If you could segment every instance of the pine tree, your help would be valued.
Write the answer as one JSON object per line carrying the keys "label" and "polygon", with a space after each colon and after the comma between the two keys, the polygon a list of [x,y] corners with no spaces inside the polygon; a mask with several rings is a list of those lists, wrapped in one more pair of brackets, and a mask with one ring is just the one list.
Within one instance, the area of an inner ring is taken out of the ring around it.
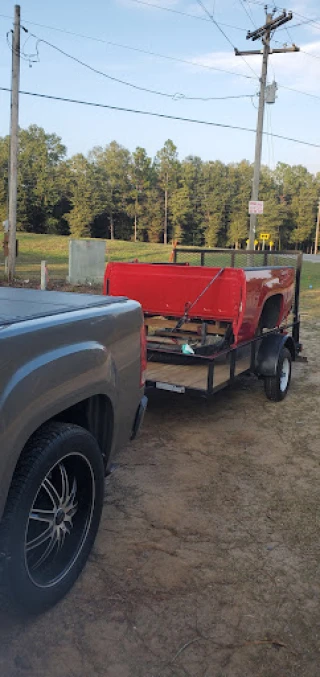
{"label": "pine tree", "polygon": [[70,227],[70,232],[73,237],[90,237],[92,234],[92,224],[100,209],[99,201],[99,197],[95,180],[95,174],[93,165],[82,154],[78,154],[69,160],[69,167],[71,178],[71,191],[72,195],[71,199],[72,209],[66,217]]}
{"label": "pine tree", "polygon": [[131,159],[129,151],[113,140],[110,144],[103,149],[99,147],[94,149],[89,156],[90,161],[94,164],[100,177],[99,185],[100,195],[100,211],[109,215],[110,239],[114,239],[116,235],[115,229],[117,222],[118,226],[117,236],[121,239],[123,232],[126,228],[123,223],[126,219],[130,197],[130,163]]}
{"label": "pine tree", "polygon": [[134,219],[134,241],[140,240],[141,231],[139,224],[140,219],[144,212],[146,199],[146,193],[150,186],[152,178],[151,160],[148,156],[145,149],[138,146],[133,153],[130,168],[131,193],[132,201],[128,208],[128,212]]}
{"label": "pine tree", "polygon": [[156,161],[156,167],[158,171],[158,181],[160,189],[163,191],[164,199],[164,213],[163,240],[164,244],[167,244],[169,233],[169,202],[171,194],[174,190],[177,184],[179,166],[177,149],[173,142],[169,139],[168,139],[161,150],[157,152]]}

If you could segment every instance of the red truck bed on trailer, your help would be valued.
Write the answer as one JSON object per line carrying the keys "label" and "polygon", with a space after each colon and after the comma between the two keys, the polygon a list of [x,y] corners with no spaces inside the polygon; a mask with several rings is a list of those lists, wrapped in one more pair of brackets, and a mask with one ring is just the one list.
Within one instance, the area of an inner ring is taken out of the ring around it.
{"label": "red truck bed on trailer", "polygon": [[285,321],[292,307],[294,295],[295,271],[293,267],[225,268],[167,264],[121,263],[109,263],[106,269],[104,285],[104,293],[112,295],[124,295],[140,302],[146,317],[159,316],[180,320],[185,317],[192,321],[229,323],[232,328],[235,344],[249,340],[255,336],[263,321],[266,328],[276,327]]}
{"label": "red truck bed on trailer", "polygon": [[[144,313],[148,353],[146,376],[146,387],[179,393],[187,392],[207,397],[230,384],[241,374],[252,373],[264,379],[266,396],[275,401],[284,399],[290,385],[291,361],[295,360],[301,349],[299,338],[299,289],[302,254],[284,253],[270,254],[272,262],[291,262],[296,265],[279,265],[235,268],[237,252],[228,250],[217,251],[192,248],[179,248],[175,250],[175,262],[171,264],[109,263],[105,272],[104,290],[106,294],[128,296],[140,302]],[[261,252],[242,252],[243,260],[254,263],[261,260]],[[213,259],[225,261],[230,257],[231,267],[206,266],[206,261]],[[200,266],[189,265],[185,259],[191,257],[201,262]],[[182,254],[183,261],[177,265],[177,254]],[[268,262],[268,253],[264,252],[262,261]],[[292,322],[287,319],[292,308]]]}

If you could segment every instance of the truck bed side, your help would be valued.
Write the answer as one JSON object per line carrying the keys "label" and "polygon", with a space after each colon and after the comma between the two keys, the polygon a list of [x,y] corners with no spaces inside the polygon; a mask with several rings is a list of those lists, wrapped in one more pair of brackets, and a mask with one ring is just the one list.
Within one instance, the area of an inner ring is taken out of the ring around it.
{"label": "truck bed side", "polygon": [[280,325],[287,317],[292,307],[294,295],[295,277],[295,269],[290,267],[258,267],[244,269],[246,280],[246,298],[243,322],[239,332],[239,342],[251,339],[264,326],[268,328],[272,328]]}

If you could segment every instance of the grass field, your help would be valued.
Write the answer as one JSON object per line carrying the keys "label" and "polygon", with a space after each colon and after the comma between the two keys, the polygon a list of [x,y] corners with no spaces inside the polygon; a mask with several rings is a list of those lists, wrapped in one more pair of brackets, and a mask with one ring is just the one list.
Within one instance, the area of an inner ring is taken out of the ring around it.
{"label": "grass field", "polygon": [[[68,264],[69,238],[60,236],[48,235],[37,235],[25,233],[18,233],[19,247],[19,256],[17,261],[16,273],[19,278],[31,279],[40,277],[40,262],[45,259],[48,265],[49,275],[51,279],[65,279],[68,273]],[[106,249],[106,261],[110,260],[115,261],[128,261],[138,258],[142,261],[159,262],[168,261],[172,247],[156,244],[127,242],[115,240],[116,241],[108,241]],[[3,275],[3,254],[1,250],[0,261]]]}
{"label": "grass field", "polygon": [[[40,278],[40,260],[47,260],[50,280],[65,280],[68,273],[68,258],[69,238],[51,235],[36,235],[24,233],[19,233],[19,254],[16,274],[20,279],[31,280]],[[115,240],[116,241],[108,241],[106,249],[106,261],[131,261],[137,258],[142,262],[168,262],[172,247],[160,244],[138,243]],[[304,262],[302,277],[302,290],[312,288],[316,290],[320,290],[320,260],[319,263]],[[0,260],[0,275],[4,275],[3,254],[1,249]],[[224,265],[229,265],[229,254],[224,261],[221,255],[218,262]],[[195,258],[190,255],[189,259],[190,263],[198,263],[199,257]],[[241,253],[238,260],[238,265],[241,265]],[[213,266],[216,261],[212,261]]]}

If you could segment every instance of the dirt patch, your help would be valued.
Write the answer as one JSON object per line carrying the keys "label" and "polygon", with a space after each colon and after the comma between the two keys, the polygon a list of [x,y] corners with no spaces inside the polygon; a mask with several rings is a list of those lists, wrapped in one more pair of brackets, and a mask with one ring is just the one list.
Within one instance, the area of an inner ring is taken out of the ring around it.
{"label": "dirt patch", "polygon": [[142,436],[119,455],[117,468],[108,483],[105,509],[97,544],[84,574],[67,599],[44,616],[24,623],[1,618],[0,674],[6,677],[244,677],[319,677],[320,615],[319,535],[320,427],[320,376],[317,357],[320,337],[320,296],[315,294],[304,297],[303,340],[309,364],[296,363],[290,392],[284,403],[274,404],[265,399],[261,382],[244,377],[233,390],[223,391],[209,402],[161,393],[151,396]]}
{"label": "dirt patch", "polygon": [[[79,285],[72,285],[66,282],[58,281],[50,281],[47,286],[47,291],[55,291],[70,292],[90,294],[103,294],[101,283],[100,285]],[[31,289],[40,289],[40,282],[33,280],[23,280],[15,279],[13,285],[2,279],[0,285],[2,287],[9,287]]]}

